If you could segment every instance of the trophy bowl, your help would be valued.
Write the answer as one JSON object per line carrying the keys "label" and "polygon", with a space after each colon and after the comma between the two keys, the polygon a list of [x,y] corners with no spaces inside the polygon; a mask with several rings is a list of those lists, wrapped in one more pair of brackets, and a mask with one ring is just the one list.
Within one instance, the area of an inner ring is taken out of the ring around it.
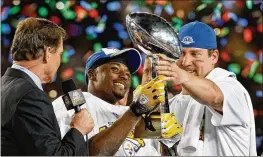
{"label": "trophy bowl", "polygon": [[168,57],[175,59],[177,59],[181,56],[182,52],[182,50],[180,42],[177,34],[173,28],[166,20],[159,16],[149,13],[139,12],[135,12],[137,13],[131,13],[126,16],[126,24],[129,35],[134,45],[135,46],[148,55],[157,54],[164,54]]}

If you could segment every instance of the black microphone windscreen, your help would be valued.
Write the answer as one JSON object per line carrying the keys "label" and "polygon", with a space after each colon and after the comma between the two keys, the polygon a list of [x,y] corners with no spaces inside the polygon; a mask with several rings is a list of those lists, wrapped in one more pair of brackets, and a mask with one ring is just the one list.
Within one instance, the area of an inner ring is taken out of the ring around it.
{"label": "black microphone windscreen", "polygon": [[62,82],[62,89],[64,94],[68,93],[69,92],[77,89],[75,84],[73,80],[71,79],[67,80]]}

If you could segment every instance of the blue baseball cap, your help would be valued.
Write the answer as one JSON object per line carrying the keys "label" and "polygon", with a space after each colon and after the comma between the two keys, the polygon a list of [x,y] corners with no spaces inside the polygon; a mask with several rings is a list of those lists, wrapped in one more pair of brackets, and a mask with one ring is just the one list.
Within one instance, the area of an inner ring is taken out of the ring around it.
{"label": "blue baseball cap", "polygon": [[215,49],[217,48],[217,44],[215,31],[211,27],[206,24],[202,22],[196,21],[189,23],[184,25],[179,31],[179,39],[181,42],[182,47],[191,47],[207,49]]}
{"label": "blue baseball cap", "polygon": [[[100,51],[96,52],[89,57],[86,63],[85,74],[86,79],[86,83],[88,83],[88,79],[87,74],[90,69],[95,68],[106,63],[108,63],[108,61],[115,60],[119,58],[121,63],[125,64],[128,68],[129,70],[132,74],[136,72],[137,72],[140,67],[142,61],[141,54],[137,50],[133,48],[129,48],[121,50],[114,48],[102,48]],[[126,60],[123,62],[120,60]]]}

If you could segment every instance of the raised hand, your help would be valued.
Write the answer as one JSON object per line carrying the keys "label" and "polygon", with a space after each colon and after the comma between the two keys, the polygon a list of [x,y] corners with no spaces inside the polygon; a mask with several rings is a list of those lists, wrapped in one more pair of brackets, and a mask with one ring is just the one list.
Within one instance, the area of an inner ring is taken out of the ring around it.
{"label": "raised hand", "polygon": [[133,102],[130,107],[131,107],[131,109],[136,116],[139,116],[145,113],[147,113],[155,109],[156,109],[159,104],[164,102],[165,100],[164,94],[165,94],[164,90],[165,84],[164,80],[164,76],[160,75],[146,84],[142,86],[140,85],[135,89],[133,97]]}

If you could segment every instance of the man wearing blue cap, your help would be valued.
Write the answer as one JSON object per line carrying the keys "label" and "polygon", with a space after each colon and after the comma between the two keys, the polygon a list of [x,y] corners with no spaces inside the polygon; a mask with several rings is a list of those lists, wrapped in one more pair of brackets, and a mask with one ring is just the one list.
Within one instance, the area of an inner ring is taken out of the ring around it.
{"label": "man wearing blue cap", "polygon": [[215,67],[219,57],[219,52],[217,48],[216,36],[214,30],[206,24],[201,22],[196,21],[187,24],[182,27],[179,32],[179,38],[181,42],[183,51],[182,56],[176,61],[164,56],[159,56],[159,60],[156,67],[157,73],[165,76],[165,80],[170,81],[173,85],[182,85],[182,92],[170,100],[170,111],[175,113],[177,119],[183,126],[183,132],[177,150],[179,155],[196,156],[196,155],[213,156],[224,155],[222,156],[235,155],[256,156],[255,135],[255,127],[253,111],[251,100],[249,95],[245,88],[238,82],[234,73]]}
{"label": "man wearing blue cap", "polygon": [[[121,50],[110,48],[103,48],[103,49],[95,53],[87,59],[85,74],[88,85],[88,92],[83,92],[87,103],[81,106],[88,109],[94,120],[94,129],[88,134],[89,140],[89,154],[93,156],[97,155],[138,156],[153,156],[160,155],[158,141],[147,139],[134,139],[133,129],[140,120],[142,115],[153,110],[156,105],[164,101],[164,85],[162,77],[158,77],[147,84],[136,89],[134,94],[138,95],[138,99],[133,98],[133,103],[129,106],[123,106],[116,103],[122,99],[129,90],[131,79],[131,74],[135,73],[139,68],[141,64],[141,54],[134,48]],[[69,122],[74,112],[74,110],[67,111],[60,96],[53,103],[54,110],[61,129],[62,138],[64,134],[65,134],[69,127]]]}

